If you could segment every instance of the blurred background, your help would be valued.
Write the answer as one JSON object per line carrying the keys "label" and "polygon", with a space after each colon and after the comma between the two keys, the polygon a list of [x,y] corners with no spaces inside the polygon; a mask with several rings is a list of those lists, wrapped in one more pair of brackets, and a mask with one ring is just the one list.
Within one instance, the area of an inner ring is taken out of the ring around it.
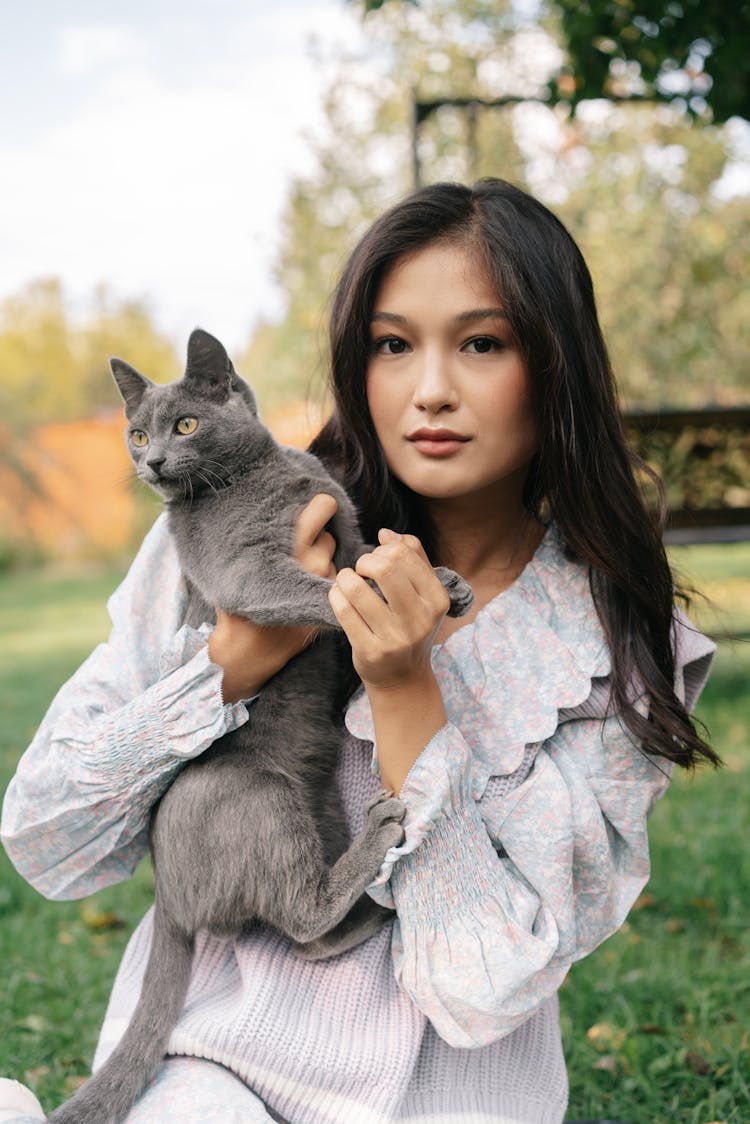
{"label": "blurred background", "polygon": [[[698,591],[691,613],[720,643],[719,660],[699,712],[727,766],[721,773],[679,780],[653,817],[654,880],[624,928],[572,975],[561,993],[573,1115],[609,1115],[640,1124],[750,1120],[748,839],[750,707],[750,302],[750,5],[714,0],[310,0],[132,0],[102,5],[89,0],[33,0],[4,11],[0,51],[0,692],[0,784],[4,787],[55,690],[108,630],[104,605],[158,509],[151,495],[135,487],[123,438],[124,420],[106,360],[119,354],[158,382],[182,373],[187,335],[197,323],[221,338],[259,395],[263,417],[281,440],[304,446],[326,413],[326,312],[329,295],[348,250],[372,218],[418,183],[499,175],[531,190],[567,223],[589,262],[634,446],[665,478],[672,511],[668,540],[674,567]],[[26,1079],[53,1103],[85,1075],[112,974],[127,934],[149,901],[149,871],[87,904],[45,905],[18,879],[3,857],[0,872],[0,983],[9,1032],[0,1048],[0,1072]]]}

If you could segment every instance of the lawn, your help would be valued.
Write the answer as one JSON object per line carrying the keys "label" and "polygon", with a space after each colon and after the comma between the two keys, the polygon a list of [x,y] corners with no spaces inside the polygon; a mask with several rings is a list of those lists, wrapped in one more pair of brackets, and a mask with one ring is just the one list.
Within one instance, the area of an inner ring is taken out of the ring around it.
{"label": "lawn", "polygon": [[[750,943],[750,848],[750,642],[722,640],[716,668],[698,709],[727,768],[678,777],[651,817],[653,879],[624,927],[589,958],[574,968],[561,991],[562,1024],[571,1085],[570,1118],[605,1117],[634,1124],[746,1124],[750,1119]],[[134,878],[80,903],[48,903],[26,885],[0,854],[0,1008],[3,1014],[0,1072],[28,1082],[50,1109],[77,1086],[89,1066],[111,982],[128,936],[151,900],[151,874],[144,862]],[[107,630],[104,602],[119,575],[94,572],[70,576],[36,573],[0,577],[0,789],[4,790],[18,758],[55,691]],[[702,588],[710,600],[696,603],[694,617],[713,632],[750,636],[750,545],[675,549],[672,557],[686,578]]]}

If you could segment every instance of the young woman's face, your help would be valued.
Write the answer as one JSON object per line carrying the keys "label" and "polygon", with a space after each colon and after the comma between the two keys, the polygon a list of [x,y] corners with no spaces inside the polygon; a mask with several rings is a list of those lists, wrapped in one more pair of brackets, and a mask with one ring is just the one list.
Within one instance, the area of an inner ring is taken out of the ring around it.
{"label": "young woman's face", "polygon": [[537,433],[531,407],[528,372],[513,340],[499,297],[470,252],[459,245],[436,243],[399,260],[384,278],[376,298],[371,325],[372,348],[367,373],[367,394],[370,413],[388,464],[395,476],[419,495],[432,499],[453,499],[486,493],[490,499],[519,500],[528,467],[537,446]]}

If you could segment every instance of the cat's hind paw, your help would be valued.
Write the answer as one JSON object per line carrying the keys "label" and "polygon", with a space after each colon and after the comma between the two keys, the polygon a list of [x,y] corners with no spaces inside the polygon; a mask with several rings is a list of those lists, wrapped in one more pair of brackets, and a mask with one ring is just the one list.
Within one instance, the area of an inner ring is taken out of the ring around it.
{"label": "cat's hind paw", "polygon": [[406,806],[388,790],[384,791],[367,805],[364,830],[373,843],[375,851],[382,857],[391,847],[398,846],[404,841],[405,833],[401,825],[406,813]]}

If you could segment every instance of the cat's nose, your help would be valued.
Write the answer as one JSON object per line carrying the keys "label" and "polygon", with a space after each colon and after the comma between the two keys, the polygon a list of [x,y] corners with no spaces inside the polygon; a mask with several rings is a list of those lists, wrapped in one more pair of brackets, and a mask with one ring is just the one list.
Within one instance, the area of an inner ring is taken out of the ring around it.
{"label": "cat's nose", "polygon": [[154,456],[146,460],[147,465],[158,475],[166,459],[164,456]]}

